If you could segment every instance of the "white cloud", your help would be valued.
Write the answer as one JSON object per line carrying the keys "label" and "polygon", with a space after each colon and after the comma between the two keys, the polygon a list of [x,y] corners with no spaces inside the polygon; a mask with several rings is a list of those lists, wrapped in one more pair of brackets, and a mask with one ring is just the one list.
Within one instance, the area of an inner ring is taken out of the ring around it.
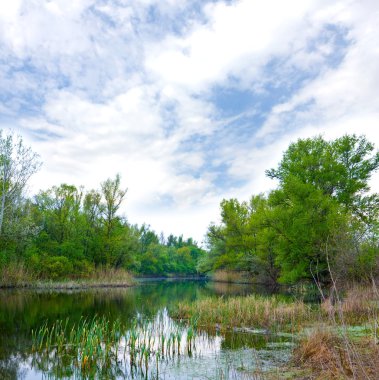
{"label": "white cloud", "polygon": [[183,37],[168,36],[162,44],[149,46],[147,56],[146,67],[156,74],[158,80],[183,86],[188,90],[196,91],[207,90],[207,86],[227,82],[230,77],[238,78],[245,86],[250,86],[259,80],[260,71],[271,59],[303,50],[308,39],[316,36],[326,19],[314,23],[314,13],[318,6],[327,3],[318,1],[299,1],[295,0],[288,2],[267,1],[263,2],[244,0],[228,3],[220,2],[208,4],[205,8],[207,22],[194,25],[189,34]]}
{"label": "white cloud", "polygon": [[[158,231],[179,233],[201,240],[210,221],[217,221],[219,200],[232,196],[246,199],[252,194],[266,190],[275,185],[264,176],[264,170],[276,165],[290,141],[322,133],[329,139],[345,133],[365,133],[371,141],[379,143],[379,97],[378,46],[379,4],[375,1],[337,1],[332,3],[326,0],[256,1],[251,0],[203,2],[164,0],[149,0],[124,2],[87,0],[74,1],[14,0],[0,3],[0,84],[5,95],[0,97],[1,125],[14,124],[44,160],[43,170],[33,178],[34,190],[65,182],[97,187],[101,181],[120,172],[128,192],[125,209],[130,222],[149,223]],[[259,104],[253,106],[254,110],[237,111],[227,120],[222,118],[223,111],[212,97],[216,88],[253,92],[258,102],[272,101],[272,107],[267,107],[262,121],[256,120]],[[289,92],[280,97],[277,93],[284,87]],[[242,128],[245,132],[242,139],[238,133]],[[152,5],[155,9],[154,18],[151,13]]]}

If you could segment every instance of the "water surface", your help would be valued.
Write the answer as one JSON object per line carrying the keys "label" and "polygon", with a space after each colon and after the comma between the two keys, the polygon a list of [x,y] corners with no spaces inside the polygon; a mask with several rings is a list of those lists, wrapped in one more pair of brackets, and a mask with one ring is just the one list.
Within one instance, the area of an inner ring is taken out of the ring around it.
{"label": "water surface", "polygon": [[[168,336],[174,332],[180,335],[183,342],[178,350],[155,358],[159,370],[152,361],[148,370],[141,371],[131,368],[129,356],[119,354],[111,370],[100,373],[92,372],[89,378],[140,379],[242,379],[256,378],[254,374],[263,372],[279,366],[288,360],[292,342],[291,337],[269,335],[265,332],[247,333],[232,331],[222,334],[216,328],[209,331],[199,329],[195,332],[190,352],[185,343],[188,330],[187,322],[173,320],[169,313],[178,301],[190,302],[208,296],[245,295],[252,292],[263,291],[244,285],[231,285],[198,281],[160,281],[156,282],[141,283],[137,287],[121,289],[96,289],[81,291],[0,290],[0,379],[4,379],[83,378],[79,368],[71,368],[73,363],[58,360],[56,356],[40,356],[32,352],[32,330],[36,331],[45,323],[49,326],[57,320],[68,320],[72,323],[76,323],[82,318],[105,318],[110,321],[119,320],[127,329],[135,323],[136,319],[148,321],[155,330],[157,325]],[[121,348],[124,341],[120,338]]]}

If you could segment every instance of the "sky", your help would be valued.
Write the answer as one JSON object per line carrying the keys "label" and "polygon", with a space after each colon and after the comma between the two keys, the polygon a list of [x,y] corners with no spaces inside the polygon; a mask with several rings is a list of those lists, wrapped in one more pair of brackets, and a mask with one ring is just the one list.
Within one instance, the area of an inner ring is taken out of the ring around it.
{"label": "sky", "polygon": [[[277,185],[264,176],[265,170],[276,166],[289,144],[297,139],[322,135],[328,140],[347,134],[363,134],[379,148],[379,0],[223,0],[13,0],[0,2],[0,128],[15,130],[40,156],[43,166],[31,179],[29,187],[31,193],[63,183],[82,185],[87,189],[99,188],[101,182],[120,173],[123,187],[128,188],[122,211],[131,223],[147,224],[158,233],[192,236],[201,243],[210,223],[219,221],[219,204],[224,197],[248,200],[251,195],[269,191]],[[379,177],[375,176],[371,183],[373,190],[379,191]]]}

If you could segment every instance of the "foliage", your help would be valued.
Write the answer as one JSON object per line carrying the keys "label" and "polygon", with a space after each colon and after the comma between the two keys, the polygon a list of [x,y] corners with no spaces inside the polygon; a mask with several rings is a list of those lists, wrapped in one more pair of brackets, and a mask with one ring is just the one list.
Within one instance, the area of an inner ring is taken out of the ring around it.
{"label": "foliage", "polygon": [[[88,278],[99,268],[127,270],[140,275],[159,276],[172,274],[185,275],[218,271],[225,273],[232,271],[248,273],[252,281],[273,284],[280,282],[291,283],[314,280],[322,284],[331,284],[331,270],[336,280],[363,279],[379,275],[379,195],[370,192],[369,180],[379,167],[379,153],[374,151],[374,145],[363,136],[347,135],[331,141],[318,137],[299,140],[289,146],[277,168],[268,170],[266,174],[277,181],[278,187],[267,194],[253,195],[249,201],[230,199],[221,201],[221,225],[210,225],[207,234],[208,252],[203,251],[191,238],[185,239],[181,236],[159,236],[146,225],[133,225],[120,213],[127,191],[122,185],[120,174],[101,182],[99,189],[86,190],[69,184],[61,184],[42,191],[29,200],[22,192],[29,178],[39,167],[38,157],[20,138],[0,132],[0,270],[25,265],[35,278],[46,279]],[[12,269],[6,273],[18,273]]]}
{"label": "foliage", "polygon": [[360,278],[378,274],[379,240],[378,220],[379,212],[379,195],[370,193],[369,182],[372,175],[379,167],[379,153],[374,151],[374,147],[364,136],[347,135],[332,141],[327,141],[320,137],[299,140],[289,146],[277,168],[265,171],[269,177],[278,180],[278,187],[267,195],[253,196],[249,202],[240,202],[236,199],[225,200],[221,201],[221,226],[211,225],[207,231],[209,253],[199,264],[201,269],[208,271],[223,269],[230,270],[248,270],[256,281],[294,283],[304,280],[315,280],[320,283],[330,283],[330,270],[335,274],[337,279]]}
{"label": "foliage", "polygon": [[37,154],[29,147],[25,145],[21,137],[15,136],[11,133],[5,134],[0,129],[0,254],[8,255],[10,251],[17,254],[24,249],[30,238],[35,234],[36,230],[30,215],[30,203],[25,198],[23,193],[28,180],[38,169],[40,165]]}
{"label": "foliage", "polygon": [[121,185],[121,178],[118,173],[113,179],[109,178],[100,184],[100,190],[94,189],[87,191],[83,188],[68,184],[62,184],[40,192],[31,199],[27,199],[22,192],[29,178],[40,166],[37,155],[30,148],[25,146],[22,139],[11,134],[5,136],[0,129],[0,269],[3,278],[2,285],[9,278],[9,285],[23,282],[18,278],[25,272],[23,268],[28,267],[28,275],[25,280],[33,278],[57,280],[96,277],[100,267],[108,273],[112,269],[122,269],[145,275],[196,274],[198,259],[205,254],[192,239],[184,240],[182,236],[178,237],[170,235],[166,243],[163,234],[160,238],[146,225],[140,227],[130,224],[119,212],[127,192]]}
{"label": "foliage", "polygon": [[25,252],[25,259],[40,277],[57,280],[69,277],[76,278],[93,276],[94,267],[121,268],[140,274],[153,275],[164,275],[172,273],[185,274],[197,274],[196,267],[198,257],[204,253],[191,239],[184,241],[182,237],[170,236],[166,243],[160,243],[158,236],[145,225],[141,227],[130,225],[124,217],[117,215],[126,191],[121,189],[120,178],[118,174],[114,180],[109,179],[101,184],[101,191],[93,190],[85,192],[83,188],[77,188],[72,185],[63,184],[41,192],[34,198],[33,207],[33,216],[36,223],[40,226],[40,230]]}

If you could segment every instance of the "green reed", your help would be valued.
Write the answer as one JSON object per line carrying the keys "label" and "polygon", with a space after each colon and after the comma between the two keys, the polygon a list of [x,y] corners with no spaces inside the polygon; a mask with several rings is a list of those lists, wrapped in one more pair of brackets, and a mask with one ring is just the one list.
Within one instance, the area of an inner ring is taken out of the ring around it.
{"label": "green reed", "polygon": [[142,373],[146,377],[155,373],[153,377],[158,375],[160,361],[167,359],[173,359],[183,355],[191,355],[195,347],[196,325],[193,320],[186,326],[177,325],[162,312],[152,321],[139,318],[135,319],[130,326],[126,326],[118,319],[112,321],[104,317],[82,318],[77,322],[73,322],[68,319],[58,320],[50,325],[46,322],[38,329],[32,332],[32,351],[36,362],[40,367],[49,368],[63,366],[70,367],[73,371],[86,377],[91,375],[102,373],[121,366],[128,367],[131,373]]}

